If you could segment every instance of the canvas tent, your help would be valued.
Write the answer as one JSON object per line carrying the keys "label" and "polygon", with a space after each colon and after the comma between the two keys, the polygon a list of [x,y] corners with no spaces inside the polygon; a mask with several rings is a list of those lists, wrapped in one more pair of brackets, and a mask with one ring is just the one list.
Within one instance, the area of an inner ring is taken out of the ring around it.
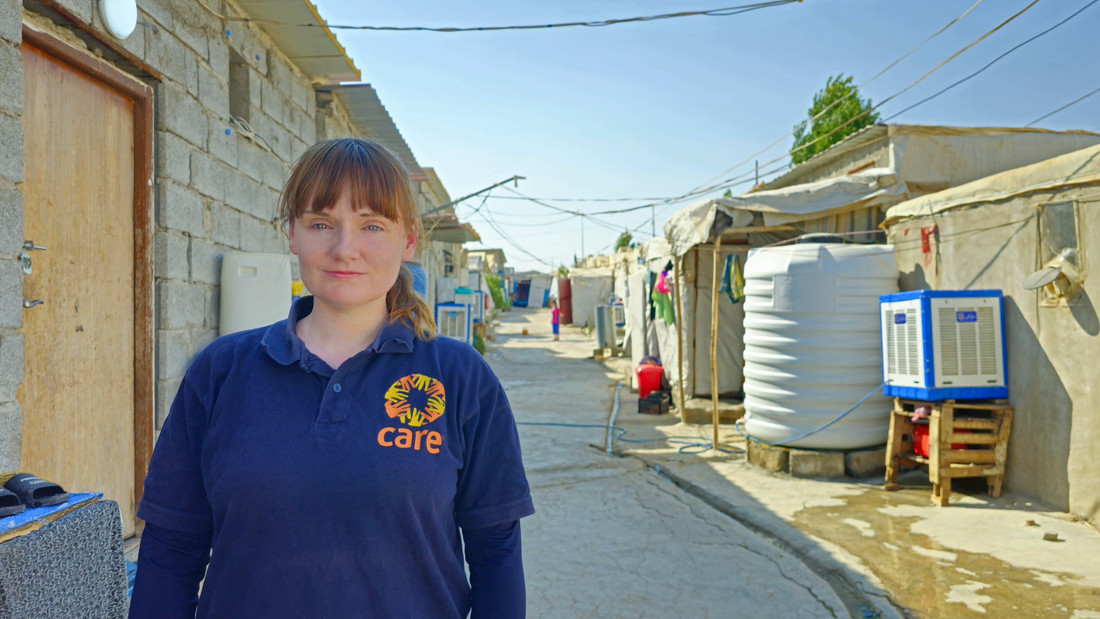
{"label": "canvas tent", "polygon": [[569,278],[571,286],[572,304],[572,324],[582,326],[586,324],[595,326],[595,306],[606,304],[612,293],[613,285],[613,271],[611,267],[596,267],[594,268],[574,268],[570,273]]}
{"label": "canvas tent", "polygon": [[[1004,294],[1010,404],[1015,408],[1005,483],[1010,491],[1029,495],[1096,523],[1100,522],[1100,478],[1095,474],[1100,455],[1100,406],[1097,402],[1095,361],[1100,355],[1100,325],[1094,299],[1100,299],[1100,282],[1089,274],[1088,253],[1100,244],[1100,146],[1093,146],[899,204],[887,211],[884,226],[896,247],[902,289],[1000,289]],[[1058,279],[1036,289],[1027,288],[1029,276],[1047,266]]]}

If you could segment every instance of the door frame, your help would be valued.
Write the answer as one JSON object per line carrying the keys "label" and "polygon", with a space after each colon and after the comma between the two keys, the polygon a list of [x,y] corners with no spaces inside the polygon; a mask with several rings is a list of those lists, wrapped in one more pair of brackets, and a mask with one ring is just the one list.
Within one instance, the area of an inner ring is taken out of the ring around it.
{"label": "door frame", "polygon": [[133,387],[135,458],[134,507],[138,505],[143,493],[143,485],[153,450],[155,377],[154,352],[154,238],[153,195],[154,92],[151,87],[103,60],[68,44],[53,35],[33,29],[24,23],[22,27],[23,41],[76,69],[130,97],[134,104],[134,257],[133,285],[134,289],[134,383]]}

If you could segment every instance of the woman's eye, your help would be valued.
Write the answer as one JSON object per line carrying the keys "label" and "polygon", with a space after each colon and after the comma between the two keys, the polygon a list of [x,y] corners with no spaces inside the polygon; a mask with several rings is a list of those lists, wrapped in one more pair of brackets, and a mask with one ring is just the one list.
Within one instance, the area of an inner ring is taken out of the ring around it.
{"label": "woman's eye", "polygon": [[311,225],[312,228],[316,230],[325,230],[329,228],[328,224],[318,222]]}
{"label": "woman's eye", "polygon": [[363,228],[366,230],[371,231],[381,231],[382,227],[376,224],[369,224]]}

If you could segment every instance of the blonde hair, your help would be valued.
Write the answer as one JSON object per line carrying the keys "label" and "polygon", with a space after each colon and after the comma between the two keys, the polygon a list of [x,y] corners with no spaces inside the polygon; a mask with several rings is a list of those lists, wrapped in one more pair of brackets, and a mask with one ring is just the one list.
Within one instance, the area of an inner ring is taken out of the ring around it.
{"label": "blonde hair", "polygon": [[[279,202],[279,215],[284,227],[308,212],[322,212],[332,208],[344,192],[348,192],[353,205],[366,206],[374,213],[404,225],[408,231],[422,232],[421,220],[415,204],[408,173],[398,158],[381,144],[367,139],[349,137],[322,141],[309,148],[296,162],[284,186]],[[420,339],[427,340],[436,337],[436,327],[431,310],[425,301],[414,290],[412,272],[406,264],[402,264],[396,281],[386,295],[390,323],[401,321],[414,330]]]}

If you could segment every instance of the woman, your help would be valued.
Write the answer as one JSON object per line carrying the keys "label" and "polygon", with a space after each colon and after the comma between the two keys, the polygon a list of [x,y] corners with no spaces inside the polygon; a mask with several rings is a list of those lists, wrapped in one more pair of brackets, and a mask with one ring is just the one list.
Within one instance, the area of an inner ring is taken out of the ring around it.
{"label": "woman", "polygon": [[519,519],[533,513],[514,420],[502,387],[482,358],[468,344],[435,336],[430,308],[413,292],[411,272],[401,262],[414,258],[420,226],[407,175],[396,157],[374,142],[352,138],[319,142],[300,158],[288,180],[279,205],[304,283],[314,296],[295,301],[288,319],[265,328],[220,337],[198,356],[184,379],[158,441],[137,515],[146,521],[130,617],[195,616],[220,617],[465,617],[520,617],[525,609]]}

